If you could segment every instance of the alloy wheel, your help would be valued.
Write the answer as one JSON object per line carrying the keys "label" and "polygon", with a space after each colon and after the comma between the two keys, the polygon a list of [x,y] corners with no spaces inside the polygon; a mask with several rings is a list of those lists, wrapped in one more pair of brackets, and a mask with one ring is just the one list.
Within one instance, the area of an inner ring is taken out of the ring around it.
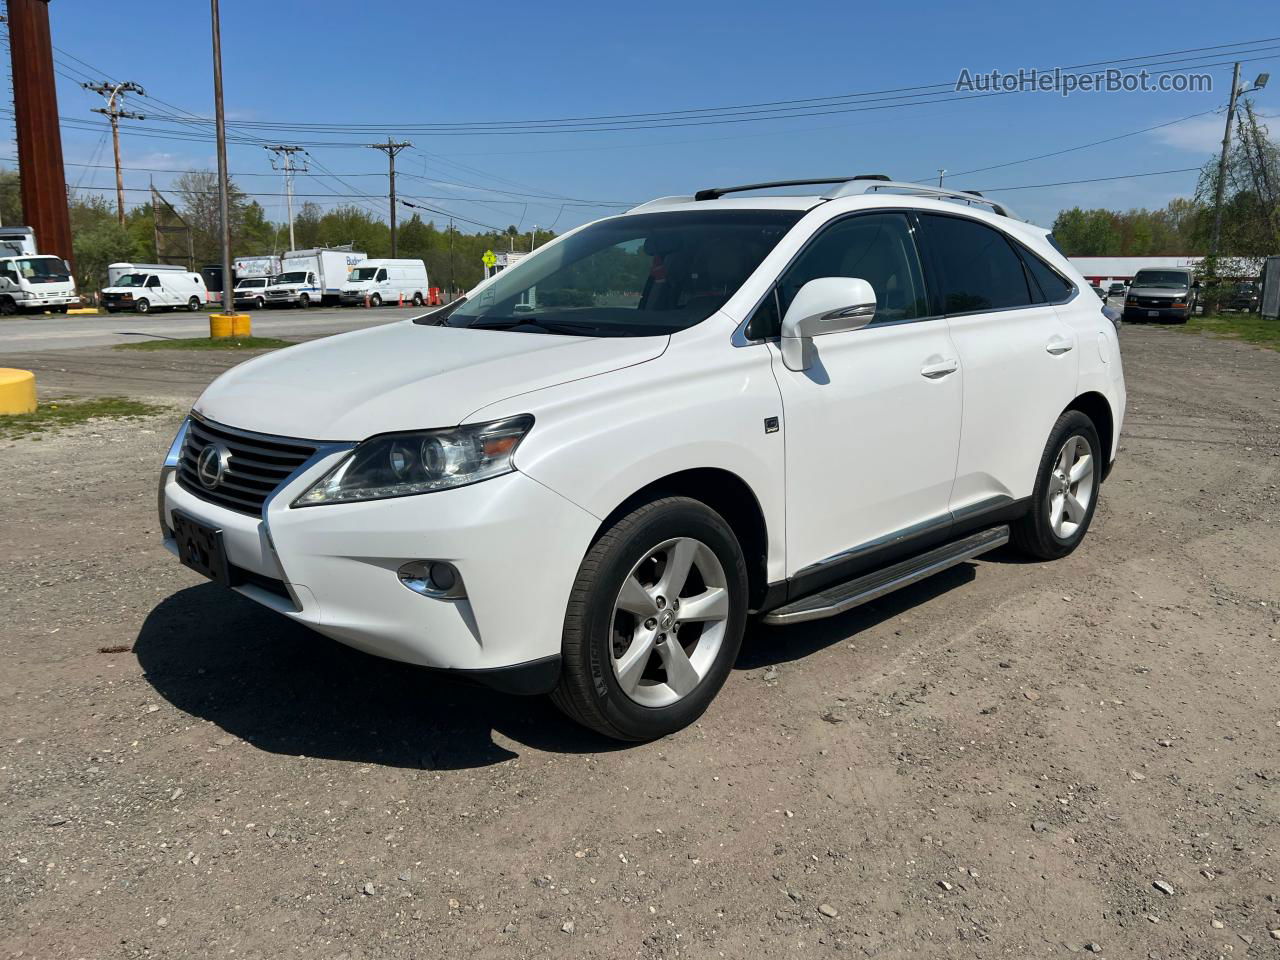
{"label": "alloy wheel", "polygon": [[1094,492],[1094,466],[1091,446],[1084,436],[1076,434],[1067,438],[1058,452],[1049,481],[1048,499],[1049,521],[1053,533],[1060,539],[1070,539],[1085,520]]}
{"label": "alloy wheel", "polygon": [[663,707],[679,701],[693,692],[712,668],[724,640],[730,609],[727,579],[719,558],[706,544],[692,538],[680,537],[665,541],[646,553],[624,580],[616,600],[611,625],[611,659],[614,675],[624,693],[634,701],[646,707]]}

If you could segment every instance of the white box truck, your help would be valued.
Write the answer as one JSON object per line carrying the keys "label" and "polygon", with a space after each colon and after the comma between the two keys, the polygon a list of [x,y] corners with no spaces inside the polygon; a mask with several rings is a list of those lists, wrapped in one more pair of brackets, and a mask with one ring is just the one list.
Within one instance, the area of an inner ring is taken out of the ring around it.
{"label": "white box truck", "polygon": [[0,314],[7,315],[26,310],[48,310],[64,314],[70,307],[80,305],[74,280],[65,261],[53,255],[0,257]]}
{"label": "white box truck", "polygon": [[109,314],[125,309],[144,314],[156,310],[186,309],[193,312],[199,310],[209,299],[206,283],[200,274],[165,269],[133,271],[120,275],[113,285],[102,290],[101,304]]}
{"label": "white box truck", "polygon": [[368,260],[366,253],[347,250],[318,248],[309,250],[290,251],[286,253],[281,265],[281,272],[263,293],[267,306],[296,305],[303,308],[319,304],[339,303],[350,269]]}
{"label": "white box truck", "polygon": [[37,250],[34,231],[30,226],[13,226],[11,227],[0,227],[0,255],[9,256],[28,256],[37,255]]}
{"label": "white box truck", "polygon": [[368,259],[352,269],[342,292],[341,299],[344,304],[362,303],[367,300],[370,306],[379,307],[384,303],[411,303],[415,306],[420,306],[425,302],[430,285],[424,261],[420,259]]}

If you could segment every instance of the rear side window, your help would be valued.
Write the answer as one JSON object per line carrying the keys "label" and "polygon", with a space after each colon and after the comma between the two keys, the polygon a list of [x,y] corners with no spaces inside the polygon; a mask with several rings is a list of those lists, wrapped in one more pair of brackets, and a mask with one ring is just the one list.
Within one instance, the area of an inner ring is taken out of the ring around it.
{"label": "rear side window", "polygon": [[1038,287],[1038,292],[1043,296],[1035,298],[1048,303],[1060,303],[1069,298],[1074,286],[1040,258],[1025,247],[1020,247],[1020,252],[1032,278],[1033,287]]}
{"label": "rear side window", "polygon": [[967,218],[921,213],[920,218],[925,228],[933,262],[939,274],[934,281],[941,290],[944,311],[949,315],[1029,306],[1033,301],[1021,260],[1002,233],[982,223]]}

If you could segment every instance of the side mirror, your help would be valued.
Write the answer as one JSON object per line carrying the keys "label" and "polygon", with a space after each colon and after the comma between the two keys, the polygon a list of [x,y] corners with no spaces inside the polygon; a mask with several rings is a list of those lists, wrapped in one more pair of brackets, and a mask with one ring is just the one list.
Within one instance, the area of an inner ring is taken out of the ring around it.
{"label": "side mirror", "polygon": [[782,321],[780,342],[783,360],[788,370],[803,371],[812,365],[812,338],[861,328],[870,323],[876,313],[876,297],[873,289],[867,281],[857,278],[827,277],[812,280],[803,285],[793,299]]}

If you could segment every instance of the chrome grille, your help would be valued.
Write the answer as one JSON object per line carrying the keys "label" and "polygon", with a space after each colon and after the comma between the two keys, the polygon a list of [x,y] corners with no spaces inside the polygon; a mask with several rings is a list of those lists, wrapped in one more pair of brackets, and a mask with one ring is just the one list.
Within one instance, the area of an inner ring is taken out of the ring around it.
{"label": "chrome grille", "polygon": [[[309,441],[275,437],[226,428],[193,417],[190,422],[179,460],[177,479],[182,487],[202,499],[241,513],[260,516],[266,498],[316,452],[317,445]],[[206,447],[213,443],[222,443],[227,455],[223,478],[212,490],[201,483],[197,469],[198,459]]]}

